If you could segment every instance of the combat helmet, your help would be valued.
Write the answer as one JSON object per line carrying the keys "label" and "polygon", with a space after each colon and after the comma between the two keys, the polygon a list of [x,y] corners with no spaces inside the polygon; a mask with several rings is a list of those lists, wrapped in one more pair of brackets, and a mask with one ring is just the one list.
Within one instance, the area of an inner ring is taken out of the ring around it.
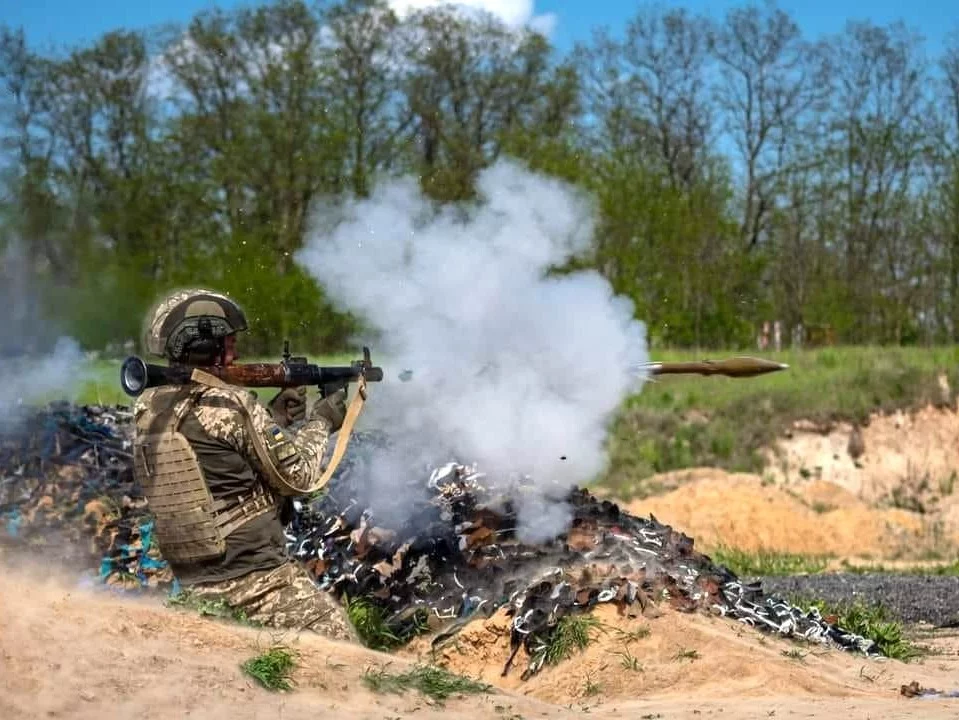
{"label": "combat helmet", "polygon": [[158,302],[148,314],[144,335],[144,344],[146,351],[155,356],[165,358],[173,362],[203,359],[211,361],[222,352],[224,338],[247,329],[247,319],[241,307],[226,295],[209,289],[191,288],[172,292]]}

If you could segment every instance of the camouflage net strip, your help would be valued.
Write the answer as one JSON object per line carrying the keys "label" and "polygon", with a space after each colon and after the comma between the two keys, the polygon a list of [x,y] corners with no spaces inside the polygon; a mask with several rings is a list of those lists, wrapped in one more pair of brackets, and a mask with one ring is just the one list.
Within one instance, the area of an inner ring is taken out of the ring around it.
{"label": "camouflage net strip", "polygon": [[43,412],[25,413],[0,425],[0,541],[82,572],[95,567],[102,582],[124,588],[160,588],[172,585],[173,577],[152,541],[153,522],[145,500],[133,481],[131,448],[132,414],[125,408],[90,406],[79,407],[64,403],[52,403]]}
{"label": "camouflage net strip", "polygon": [[[507,495],[493,491],[476,467],[453,463],[397,479],[394,495],[412,498],[399,523],[359,500],[370,495],[368,459],[388,442],[373,433],[357,433],[341,466],[320,499],[298,501],[287,534],[288,552],[309,567],[319,585],[341,598],[364,598],[381,607],[391,632],[403,639],[426,629],[435,634],[434,644],[449,638],[474,617],[488,617],[501,608],[512,617],[511,643],[514,657],[522,647],[529,658],[523,676],[528,678],[543,666],[543,648],[562,617],[608,603],[641,611],[650,604],[667,605],[681,612],[712,612],[771,633],[878,656],[874,642],[826,622],[816,609],[805,611],[763,591],[759,583],[745,584],[729,570],[694,550],[692,539],[653,518],[636,517],[584,490],[572,490],[566,498],[573,519],[566,533],[548,542],[527,543],[518,538],[515,501],[526,489],[520,483]],[[174,589],[174,579],[151,539],[152,524],[144,498],[134,483],[130,463],[131,418],[127,409],[56,404],[0,433],[0,540],[38,551],[46,547],[81,571],[96,567],[101,582],[124,588]]]}

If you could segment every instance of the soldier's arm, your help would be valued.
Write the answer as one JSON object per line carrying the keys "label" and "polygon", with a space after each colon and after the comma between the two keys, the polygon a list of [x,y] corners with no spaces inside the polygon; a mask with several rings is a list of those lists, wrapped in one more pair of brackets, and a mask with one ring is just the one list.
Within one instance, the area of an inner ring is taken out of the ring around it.
{"label": "soldier's arm", "polygon": [[[325,468],[321,463],[329,443],[331,424],[326,418],[311,419],[304,423],[294,432],[288,428],[280,428],[269,411],[257,403],[252,409],[252,430],[263,444],[256,442],[257,438],[250,438],[251,454],[266,480],[280,495],[306,495],[320,488],[319,482]],[[256,452],[258,444],[265,447],[275,472],[271,472],[267,462]]]}
{"label": "soldier's arm", "polygon": [[282,495],[289,496],[310,494],[318,488],[323,472],[322,460],[329,442],[331,422],[324,418],[311,419],[294,432],[279,427],[268,410],[255,401],[255,397],[245,390],[209,388],[197,404],[197,415],[208,433],[229,445],[246,458],[275,491]]}

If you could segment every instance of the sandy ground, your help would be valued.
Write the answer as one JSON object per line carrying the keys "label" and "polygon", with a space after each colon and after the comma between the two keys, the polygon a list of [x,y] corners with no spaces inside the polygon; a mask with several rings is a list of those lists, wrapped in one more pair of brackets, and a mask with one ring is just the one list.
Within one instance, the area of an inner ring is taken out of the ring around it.
{"label": "sandy ground", "polygon": [[915,563],[922,560],[955,560],[959,552],[959,415],[951,409],[929,407],[911,414],[875,415],[861,431],[865,452],[855,462],[847,450],[852,427],[841,423],[825,432],[801,422],[769,451],[770,465],[762,476],[703,467],[677,471],[649,478],[664,491],[656,496],[624,504],[629,511],[641,515],[652,514],[695,539],[698,549],[707,551],[722,545],[749,551],[770,550],[806,554],[834,555],[837,559]]}
{"label": "sandy ground", "polygon": [[[586,651],[523,682],[524,652],[506,677],[500,675],[509,653],[507,620],[499,615],[468,627],[453,641],[435,651],[419,640],[395,657],[313,636],[279,636],[166,608],[159,601],[72,586],[61,571],[13,569],[0,557],[0,718],[199,718],[210,719],[347,717],[352,718],[535,718],[539,717],[686,718],[893,718],[934,720],[959,717],[959,699],[904,698],[898,691],[910,681],[949,692],[959,689],[959,635],[929,638],[937,653],[913,663],[871,659],[772,638],[728,619],[673,612],[630,618],[603,606],[598,614],[605,627]],[[915,414],[874,418],[862,431],[866,450],[857,465],[846,451],[851,427],[839,426],[826,433],[800,425],[776,447],[777,463],[764,477],[700,468],[655,478],[667,490],[661,495],[625,505],[632,513],[654,515],[692,537],[701,551],[720,546],[905,562],[934,555],[954,559],[959,542],[959,482],[952,483],[952,468],[959,468],[959,414],[930,408]],[[494,693],[451,699],[441,706],[415,693],[379,696],[362,682],[365,669],[387,666],[400,671],[418,661],[431,661],[496,685]],[[240,671],[240,663],[275,642],[287,644],[300,653],[294,692],[275,694],[262,689]],[[915,501],[923,508],[893,507]]]}
{"label": "sandy ground", "polygon": [[[646,718],[699,718],[710,714],[730,720],[763,717],[846,718],[956,718],[959,700],[906,698],[899,694],[900,685],[916,680],[924,687],[952,690],[959,685],[959,641],[941,638],[942,653],[919,664],[869,660],[811,646],[801,647],[801,658],[782,654],[798,647],[725,619],[683,615],[670,610],[658,617],[620,618],[612,608],[603,608],[604,631],[587,650],[523,683],[519,678],[522,663],[505,678],[499,676],[508,652],[504,620],[497,616],[468,628],[459,640],[430,655],[421,643],[399,656],[390,656],[312,636],[278,636],[166,608],[158,601],[68,586],[59,581],[5,569],[0,598],[0,716],[7,720],[34,718],[159,718],[190,717],[237,720],[245,718],[315,718],[325,716],[360,718],[500,718],[573,717]],[[399,670],[415,662],[417,649],[421,660],[435,660],[456,671],[500,685],[490,694],[451,699],[442,707],[416,694],[377,695],[362,683],[363,670],[388,664]],[[297,649],[300,659],[294,692],[275,694],[258,687],[238,669],[241,662],[277,640]],[[682,649],[697,651],[696,659],[677,659]],[[649,627],[645,637],[634,631]]]}
{"label": "sandy ground", "polygon": [[754,474],[733,474],[710,468],[672,473],[678,487],[666,494],[624,504],[628,512],[643,516],[652,514],[659,520],[680,530],[695,540],[697,548],[703,551],[725,545],[749,551],[769,550],[805,554],[818,554],[869,559],[883,559],[927,556],[932,548],[945,553],[959,544],[959,528],[951,527],[947,536],[936,523],[940,519],[897,508],[879,508],[868,505],[840,487],[817,479],[796,487],[775,485]]}
{"label": "sandy ground", "polygon": [[959,414],[953,408],[928,407],[912,412],[898,411],[888,415],[874,414],[860,431],[864,453],[854,461],[848,450],[853,427],[847,423],[840,423],[825,433],[806,422],[797,422],[786,438],[781,438],[765,452],[768,459],[767,475],[777,482],[802,484],[806,477],[820,478],[843,488],[869,504],[893,501],[893,492],[898,488],[901,500],[910,497],[933,504],[959,496],[959,441]]}

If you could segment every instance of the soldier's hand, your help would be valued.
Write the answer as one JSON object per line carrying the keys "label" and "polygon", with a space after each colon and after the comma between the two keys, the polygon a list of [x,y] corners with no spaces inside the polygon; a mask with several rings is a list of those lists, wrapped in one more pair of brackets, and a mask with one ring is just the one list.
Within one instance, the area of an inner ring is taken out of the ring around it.
{"label": "soldier's hand", "polygon": [[330,432],[336,432],[341,428],[344,421],[347,409],[346,406],[347,390],[341,389],[324,398],[319,399],[314,403],[310,415],[311,420],[322,418],[328,419],[332,426]]}
{"label": "soldier's hand", "polygon": [[296,422],[303,420],[306,414],[306,387],[286,388],[280,392],[269,402],[268,406],[275,422],[281,427],[285,428]]}

